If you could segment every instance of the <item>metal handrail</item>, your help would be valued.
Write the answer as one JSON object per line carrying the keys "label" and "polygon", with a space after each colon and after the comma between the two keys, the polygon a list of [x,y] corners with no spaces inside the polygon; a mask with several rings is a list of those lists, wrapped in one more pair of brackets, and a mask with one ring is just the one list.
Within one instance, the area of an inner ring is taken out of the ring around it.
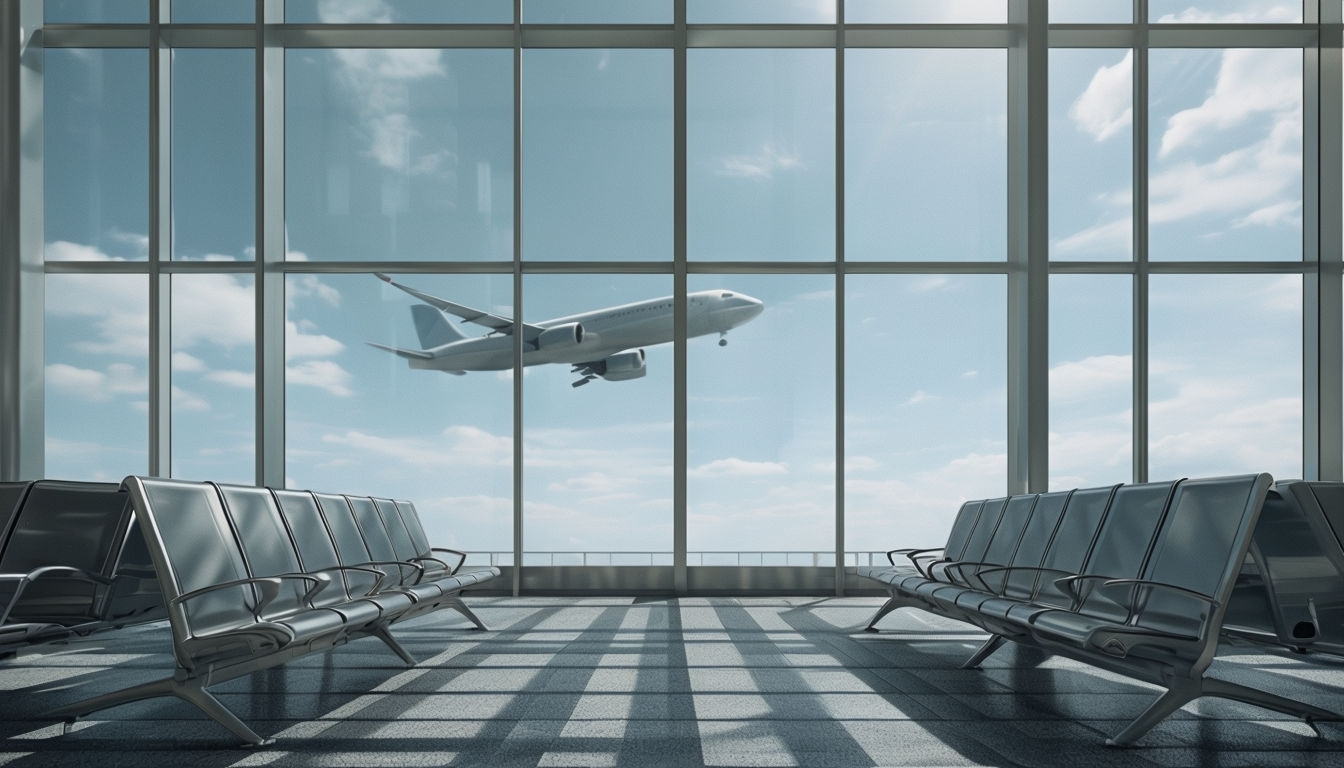
{"label": "metal handrail", "polygon": [[[762,550],[703,550],[687,552],[687,565],[696,567],[711,566],[767,567],[830,567],[834,565],[834,551]],[[561,566],[599,567],[614,566],[672,566],[673,553],[665,551],[619,550],[597,552],[581,550],[524,551],[522,563],[526,566],[550,567]],[[848,567],[886,564],[885,553],[881,551],[852,551],[844,553],[843,566]],[[513,552],[468,552],[467,565],[481,565],[483,556],[491,566],[510,566],[514,564]]]}

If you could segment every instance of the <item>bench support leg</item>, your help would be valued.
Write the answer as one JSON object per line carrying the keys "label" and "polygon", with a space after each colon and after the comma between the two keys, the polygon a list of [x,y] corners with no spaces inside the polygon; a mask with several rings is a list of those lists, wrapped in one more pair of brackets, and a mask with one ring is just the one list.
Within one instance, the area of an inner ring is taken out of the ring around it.
{"label": "bench support leg", "polygon": [[1203,695],[1225,698],[1251,704],[1292,716],[1301,718],[1309,724],[1316,720],[1327,721],[1338,721],[1343,719],[1339,714],[1268,692],[1242,685],[1214,678],[1203,678]]}
{"label": "bench support leg", "polygon": [[414,667],[418,662],[399,641],[391,635],[390,631],[386,625],[379,624],[370,630],[370,634],[384,642],[387,646],[405,662],[408,667]]}
{"label": "bench support leg", "polygon": [[198,678],[183,680],[165,678],[88,699],[53,711],[50,716],[65,720],[65,731],[77,720],[93,712],[132,702],[172,695],[192,704],[229,731],[248,746],[262,746],[273,743],[275,739],[266,739],[258,735],[218,701],[212,694],[205,690],[203,681]]}
{"label": "bench support leg", "polygon": [[459,597],[450,595],[446,597],[443,606],[452,608],[460,613],[473,623],[477,629],[487,631],[488,629],[480,619],[465,604]]}
{"label": "bench support leg", "polygon": [[1000,635],[995,634],[990,636],[986,642],[969,658],[961,665],[961,669],[977,669],[983,661],[998,650],[1005,643],[1007,639]]}
{"label": "bench support leg", "polygon": [[887,601],[870,620],[863,631],[878,631],[875,626],[878,622],[888,614],[903,606],[903,602],[892,596]]}
{"label": "bench support leg", "polygon": [[1107,746],[1130,746],[1159,722],[1177,710],[1185,704],[1201,695],[1199,683],[1193,681],[1182,681],[1165,692],[1140,715],[1118,734],[1106,740]]}

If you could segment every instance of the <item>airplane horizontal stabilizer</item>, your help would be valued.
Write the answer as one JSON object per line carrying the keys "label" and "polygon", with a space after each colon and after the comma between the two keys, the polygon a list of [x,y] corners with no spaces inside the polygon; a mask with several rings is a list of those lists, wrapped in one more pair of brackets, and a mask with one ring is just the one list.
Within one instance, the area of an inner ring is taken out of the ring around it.
{"label": "airplane horizontal stabilizer", "polygon": [[435,357],[430,353],[423,350],[415,350],[402,348],[371,342],[365,342],[369,345],[376,348],[391,352],[404,358],[413,359],[422,359],[427,360]]}

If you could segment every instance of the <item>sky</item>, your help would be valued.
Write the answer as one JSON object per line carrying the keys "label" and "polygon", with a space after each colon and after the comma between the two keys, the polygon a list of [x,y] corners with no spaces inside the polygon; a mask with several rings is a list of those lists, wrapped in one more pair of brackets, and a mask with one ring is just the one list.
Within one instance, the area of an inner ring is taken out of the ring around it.
{"label": "sky", "polygon": [[[294,50],[286,55],[286,235],[290,262],[371,261],[369,272],[330,275],[296,272],[285,277],[286,482],[294,487],[414,499],[436,544],[504,554],[513,549],[513,372],[454,375],[416,370],[365,342],[417,346],[407,296],[371,276],[379,261],[509,261],[514,250],[512,51]],[[962,499],[1003,494],[1007,469],[1006,277],[997,274],[847,275],[839,330],[834,276],[783,274],[691,274],[688,289],[730,288],[763,300],[766,311],[719,346],[711,336],[687,343],[687,505],[691,563],[737,562],[714,551],[751,552],[758,562],[808,564],[834,550],[836,497],[836,330],[844,332],[844,548],[861,553],[941,540]],[[856,50],[845,58],[845,240],[848,260],[997,261],[1006,252],[1006,54],[1000,50]],[[1150,52],[1148,211],[1152,260],[1297,260],[1302,240],[1302,52],[1165,48]],[[527,50],[522,55],[521,253],[527,261],[669,262],[672,257],[672,55],[666,50]],[[687,55],[687,249],[691,261],[802,262],[835,258],[835,56],[832,50],[695,50]],[[1154,275],[1149,286],[1150,478],[1253,471],[1301,475],[1301,276]],[[527,368],[523,384],[523,540],[528,562],[582,563],[580,552],[603,552],[622,565],[672,562],[674,355],[667,345],[649,348],[646,378],[574,387],[567,366]],[[144,50],[46,51],[46,259],[53,261],[144,261],[148,255],[147,59]],[[46,333],[47,475],[108,480],[148,470],[148,283],[144,275],[48,275]],[[171,257],[188,261],[245,262],[255,254],[253,55],[247,51],[195,50],[173,52]],[[1050,257],[1070,261],[1118,261],[1132,258],[1132,54],[1122,50],[1050,51]],[[1054,275],[1050,282],[1051,489],[1119,483],[1132,478],[1132,282],[1125,275]],[[255,285],[250,273],[172,275],[172,474],[181,477],[251,483],[254,463]],[[521,313],[530,322],[672,293],[671,275],[597,272],[524,276]],[[409,273],[396,279],[440,297],[511,317],[516,309],[509,275]],[[1291,20],[1300,10],[1267,3],[1151,3],[1156,20]],[[399,21],[444,5],[373,0],[339,7],[364,19]],[[1002,12],[1002,3],[903,3],[908,14],[964,14],[927,20],[976,20]],[[728,24],[765,6],[748,2],[687,4],[693,18]],[[1052,21],[1105,20],[1115,3],[1052,4]],[[526,5],[524,14],[597,14],[613,5],[598,2]],[[789,21],[827,20],[828,3],[772,4]],[[883,4],[850,0],[849,21],[893,22]],[[290,1],[290,13],[334,21],[335,5]],[[664,4],[619,5],[655,19]]]}

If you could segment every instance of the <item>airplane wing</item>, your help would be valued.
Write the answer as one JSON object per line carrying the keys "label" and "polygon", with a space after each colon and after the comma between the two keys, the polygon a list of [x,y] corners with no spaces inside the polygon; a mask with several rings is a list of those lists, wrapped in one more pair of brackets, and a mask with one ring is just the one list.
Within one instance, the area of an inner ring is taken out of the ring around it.
{"label": "airplane wing", "polygon": [[[495,333],[512,334],[514,326],[513,319],[497,315],[445,300],[396,282],[386,274],[375,273],[378,278],[431,306],[458,317],[463,321],[485,326]],[[532,340],[545,329],[534,325],[523,323],[524,339]]]}
{"label": "airplane wing", "polygon": [[429,351],[409,349],[386,345],[374,342],[365,342],[370,346],[391,352],[404,358],[413,359],[433,359],[433,355]]}

